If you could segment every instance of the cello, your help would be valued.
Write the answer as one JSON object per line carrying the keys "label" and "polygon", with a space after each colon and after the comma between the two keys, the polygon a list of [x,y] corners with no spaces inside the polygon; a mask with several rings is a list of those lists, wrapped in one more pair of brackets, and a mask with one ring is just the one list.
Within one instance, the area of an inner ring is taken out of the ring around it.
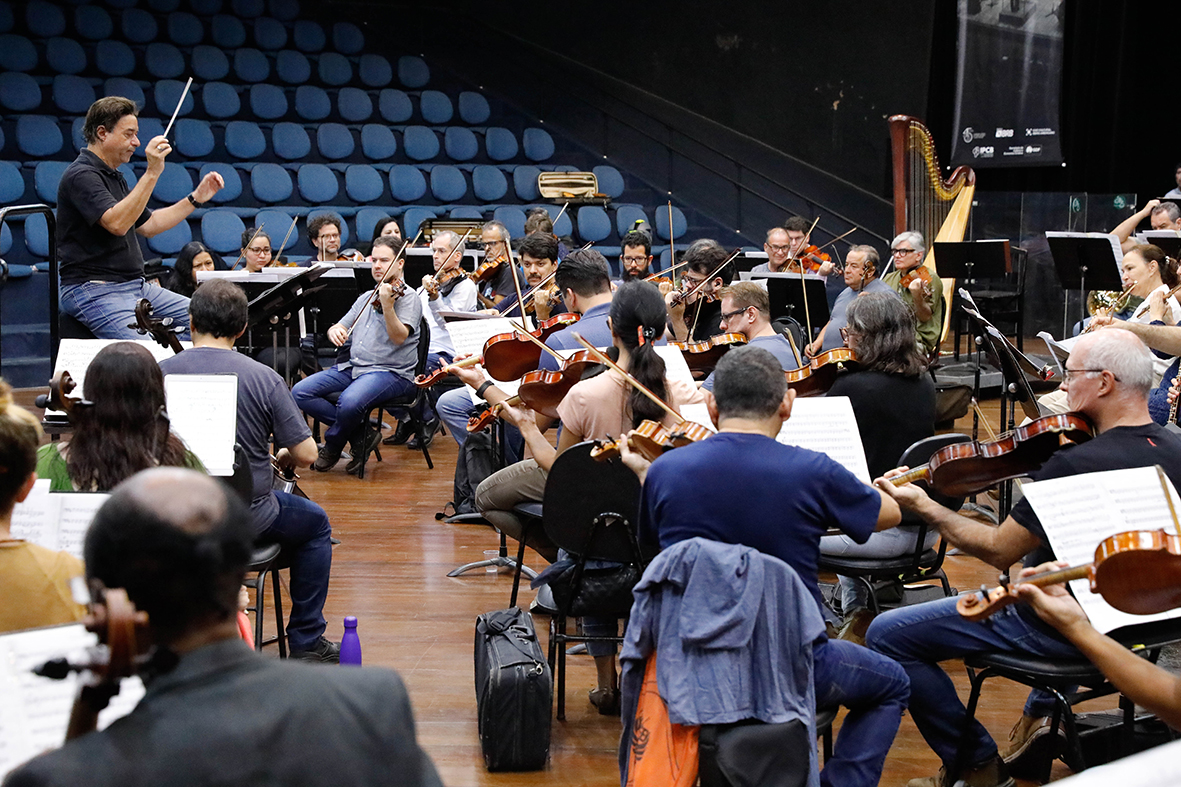
{"label": "cello", "polygon": [[134,329],[141,335],[149,335],[161,346],[172,350],[176,355],[184,350],[178,337],[178,333],[183,331],[183,327],[174,327],[172,317],[158,318],[154,317],[152,304],[146,299],[140,299],[137,303],[135,309],[136,323],[127,327]]}

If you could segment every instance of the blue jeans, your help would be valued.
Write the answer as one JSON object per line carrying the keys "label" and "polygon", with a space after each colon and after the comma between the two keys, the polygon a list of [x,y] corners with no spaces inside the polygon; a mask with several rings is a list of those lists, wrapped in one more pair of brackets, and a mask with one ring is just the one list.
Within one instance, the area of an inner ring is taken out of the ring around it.
{"label": "blue jeans", "polygon": [[[324,435],[325,448],[336,453],[342,450],[345,443],[358,437],[361,426],[370,409],[376,405],[397,398],[413,397],[414,387],[413,382],[386,371],[378,371],[362,374],[354,379],[349,371],[333,367],[306,378],[294,386],[292,393],[300,409],[322,422],[331,425]],[[335,392],[341,393],[335,405],[324,397]]]}
{"label": "blue jeans", "polygon": [[[967,714],[951,679],[938,663],[978,652],[1016,652],[1051,658],[1082,659],[1082,655],[1070,644],[1050,637],[1020,615],[1015,607],[1007,607],[983,622],[969,622],[956,611],[956,598],[952,597],[889,611],[876,618],[867,631],[866,640],[869,647],[896,660],[909,676],[912,690],[910,712],[921,734],[949,770],[953,767],[961,738],[965,741],[963,762],[968,766],[982,764],[996,757],[999,751],[990,735],[978,721],[973,720],[971,728],[966,730]],[[1025,711],[1030,716],[1047,716],[1053,713],[1053,703],[1047,694],[1034,691],[1030,696]]]}
{"label": "blue jeans", "polygon": [[445,391],[434,404],[435,410],[439,417],[446,426],[448,431],[453,437],[461,451],[468,434],[467,429],[468,420],[476,409],[472,401],[468,386],[464,386]]}
{"label": "blue jeans", "polygon": [[135,339],[150,338],[137,333],[135,326],[135,307],[138,300],[146,298],[152,304],[154,317],[161,318],[171,317],[175,325],[185,326],[179,337],[186,340],[190,338],[188,327],[189,321],[188,311],[189,299],[156,285],[148,285],[143,278],[123,283],[89,282],[64,286],[60,290],[59,302],[62,311],[86,325],[98,339]]}
{"label": "blue jeans", "polygon": [[326,513],[319,505],[301,497],[283,492],[273,492],[279,502],[279,513],[272,523],[261,530],[258,535],[259,542],[278,543],[291,555],[290,592],[292,607],[287,626],[288,644],[293,651],[311,649],[325,632],[326,622],[322,613],[328,590],[332,558],[331,527]]}
{"label": "blue jeans", "polygon": [[830,639],[814,648],[814,681],[817,707],[829,707],[840,704],[848,709],[835,744],[833,757],[826,763],[820,775],[821,784],[827,787],[871,787],[878,784],[885,759],[894,739],[910,694],[910,683],[902,667],[890,659],[854,643]]}

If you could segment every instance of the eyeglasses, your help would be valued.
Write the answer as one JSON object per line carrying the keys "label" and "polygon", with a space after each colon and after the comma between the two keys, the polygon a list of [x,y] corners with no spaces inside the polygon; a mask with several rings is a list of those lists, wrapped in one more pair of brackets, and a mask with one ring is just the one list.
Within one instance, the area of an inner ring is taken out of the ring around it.
{"label": "eyeglasses", "polygon": [[893,248],[890,253],[894,256],[903,256],[912,253],[916,252],[916,249],[904,248]]}
{"label": "eyeglasses", "polygon": [[846,327],[839,328],[839,333],[843,341],[847,346],[850,336],[857,335],[857,332],[851,330]]}
{"label": "eyeglasses", "polygon": [[[1108,370],[1098,369],[1064,369],[1064,379],[1068,382],[1075,376],[1081,374],[1100,374]],[[1113,378],[1119,382],[1119,378],[1113,374]]]}
{"label": "eyeglasses", "polygon": [[318,236],[319,240],[339,240],[342,236],[338,233],[333,233],[325,234],[323,233]]}
{"label": "eyeglasses", "polygon": [[626,256],[622,258],[625,263],[640,264],[647,262],[649,258],[645,256]]}
{"label": "eyeglasses", "polygon": [[272,254],[272,249],[269,247],[247,247],[247,251],[254,254],[261,255],[268,255]]}
{"label": "eyeglasses", "polygon": [[772,251],[776,253],[783,253],[788,252],[792,249],[790,245],[779,245],[767,244],[768,248]]}
{"label": "eyeglasses", "polygon": [[684,274],[681,280],[683,285],[691,289],[696,287],[704,282],[704,279],[696,279]]}
{"label": "eyeglasses", "polygon": [[734,311],[722,313],[720,316],[722,322],[728,322],[732,318],[737,315],[745,313],[750,308],[749,306]]}

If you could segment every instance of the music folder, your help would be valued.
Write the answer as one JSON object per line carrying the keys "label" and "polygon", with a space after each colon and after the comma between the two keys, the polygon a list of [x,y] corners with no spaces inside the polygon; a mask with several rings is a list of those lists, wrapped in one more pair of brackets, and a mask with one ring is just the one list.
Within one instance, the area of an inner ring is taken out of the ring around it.
{"label": "music folder", "polygon": [[1136,238],[1140,243],[1156,245],[1163,250],[1166,254],[1174,259],[1181,259],[1181,233],[1173,230],[1151,230],[1136,234]]}
{"label": "music folder", "polygon": [[1047,231],[1045,234],[1060,281],[1064,289],[1083,289],[1084,283],[1087,290],[1121,290],[1123,286],[1120,273],[1120,263],[1123,256],[1118,239],[1111,233],[1088,233]]}
{"label": "music folder", "polygon": [[1011,261],[1010,242],[1006,239],[953,242],[934,242],[933,247],[936,264],[941,277],[969,281],[979,278],[999,278],[1011,271]]}

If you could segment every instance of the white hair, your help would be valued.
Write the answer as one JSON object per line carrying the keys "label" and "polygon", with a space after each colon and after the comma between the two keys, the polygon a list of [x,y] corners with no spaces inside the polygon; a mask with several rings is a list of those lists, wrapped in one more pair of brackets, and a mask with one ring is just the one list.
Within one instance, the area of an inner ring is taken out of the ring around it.
{"label": "white hair", "polygon": [[908,231],[899,234],[893,240],[890,245],[892,250],[900,243],[909,243],[921,256],[925,254],[926,248],[922,234],[916,231]]}
{"label": "white hair", "polygon": [[1131,331],[1105,329],[1091,334],[1075,348],[1075,353],[1082,351],[1084,366],[1090,370],[1106,370],[1112,373],[1120,385],[1147,397],[1154,384],[1154,356],[1146,345]]}
{"label": "white hair", "polygon": [[435,234],[435,239],[440,239],[445,240],[448,244],[452,253],[454,253],[458,245],[458,254],[461,258],[466,250],[466,243],[462,242],[462,237],[453,231],[445,230]]}

